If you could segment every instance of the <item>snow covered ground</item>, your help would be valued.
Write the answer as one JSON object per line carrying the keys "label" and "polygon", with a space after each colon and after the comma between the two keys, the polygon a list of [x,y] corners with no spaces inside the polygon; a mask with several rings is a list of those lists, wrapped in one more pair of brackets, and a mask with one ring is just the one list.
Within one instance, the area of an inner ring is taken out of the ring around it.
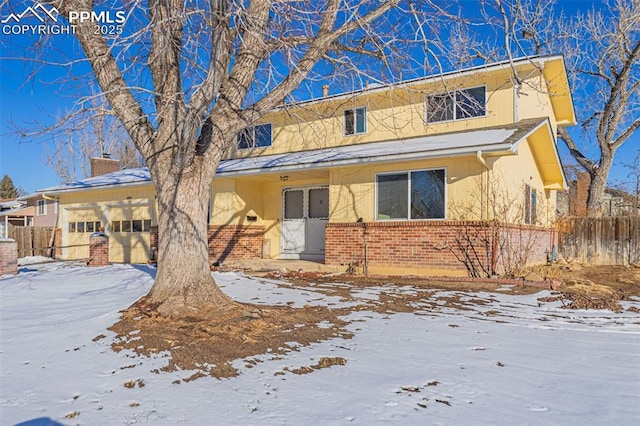
{"label": "snow covered ground", "polygon": [[[624,312],[562,310],[556,303],[537,303],[547,292],[526,296],[480,293],[462,295],[471,302],[462,310],[432,303],[417,304],[415,313],[380,314],[366,311],[349,314],[353,339],[337,339],[312,345],[279,357],[266,354],[250,369],[239,359],[240,376],[222,380],[206,377],[187,383],[174,383],[194,373],[185,371],[157,374],[150,371],[165,364],[162,354],[150,359],[110,351],[111,332],[106,330],[119,316],[118,312],[146,293],[152,284],[154,269],[144,266],[116,266],[90,268],[54,263],[22,266],[18,275],[0,277],[0,424],[57,425],[180,424],[199,425],[428,424],[632,425],[640,422],[640,314],[625,310],[632,305],[640,308],[640,301],[623,302]],[[324,304],[337,307],[346,305],[337,296],[329,298],[308,288],[279,287],[276,281],[250,278],[237,273],[216,273],[215,278],[236,300],[277,304]],[[315,364],[324,356],[345,358],[347,363],[300,376],[286,370]],[[382,287],[358,292],[362,300],[375,300]],[[140,380],[145,386],[124,387],[127,382]],[[101,333],[108,338],[93,341]]]}

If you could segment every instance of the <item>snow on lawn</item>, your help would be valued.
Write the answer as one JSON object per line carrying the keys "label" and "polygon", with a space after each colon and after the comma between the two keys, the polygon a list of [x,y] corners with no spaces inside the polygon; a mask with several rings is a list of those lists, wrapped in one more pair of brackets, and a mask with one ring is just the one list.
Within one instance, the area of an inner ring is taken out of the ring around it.
{"label": "snow on lawn", "polygon": [[[81,424],[85,425],[150,424],[241,424],[245,425],[286,424],[531,424],[535,425],[638,424],[640,410],[640,315],[629,311],[618,314],[607,311],[567,311],[552,303],[539,304],[537,299],[549,292],[526,296],[481,293],[439,292],[415,306],[415,313],[383,314],[361,311],[349,314],[353,339],[336,339],[301,348],[284,356],[261,355],[252,369],[239,359],[240,376],[222,380],[206,377],[187,383],[174,384],[194,372],[150,373],[166,363],[162,353],[151,359],[110,351],[111,332],[105,329],[117,320],[119,313],[150,289],[155,270],[145,266],[116,266],[89,268],[52,263],[22,267],[19,275],[0,277],[0,425]],[[216,273],[216,281],[238,301],[272,304],[320,304],[331,307],[354,305],[340,299],[273,280],[249,278],[237,273]],[[345,358],[347,363],[300,376],[285,370],[314,365],[324,356]],[[469,300],[464,310],[447,307],[433,301],[450,294]],[[353,292],[365,302],[375,300],[382,287]],[[124,387],[127,382],[140,380],[144,386]],[[640,305],[638,300],[622,304],[626,308]],[[108,338],[91,340],[102,334]]]}

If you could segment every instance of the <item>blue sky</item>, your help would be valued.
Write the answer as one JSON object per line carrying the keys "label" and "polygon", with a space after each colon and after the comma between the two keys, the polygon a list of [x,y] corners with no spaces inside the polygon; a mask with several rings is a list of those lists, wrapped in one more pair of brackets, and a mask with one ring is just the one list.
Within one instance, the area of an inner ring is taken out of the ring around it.
{"label": "blue sky", "polygon": [[[55,124],[55,116],[68,108],[74,102],[74,90],[69,87],[60,87],[56,80],[66,72],[58,67],[44,66],[40,70],[33,79],[29,79],[29,73],[36,67],[35,62],[7,59],[7,52],[17,50],[23,43],[26,50],[30,40],[22,36],[0,34],[0,55],[1,60],[0,69],[0,177],[8,173],[16,186],[27,192],[32,192],[38,189],[57,184],[60,180],[53,170],[45,164],[46,153],[51,151],[51,137],[43,136],[20,138],[14,126],[34,128],[35,121],[47,125]],[[621,166],[621,162],[630,162],[640,147],[640,136],[638,131],[617,153],[615,165],[610,177],[610,181],[623,180],[629,171]],[[56,35],[56,44],[60,50],[46,52],[52,58],[67,56],[79,48],[70,35]],[[569,12],[579,9],[585,9],[599,2],[563,0],[557,5]],[[72,72],[86,72],[85,65],[75,66]],[[560,142],[561,154],[566,157],[566,150]],[[4,18],[6,14],[3,10],[0,14]],[[27,5],[35,3],[23,2]]]}

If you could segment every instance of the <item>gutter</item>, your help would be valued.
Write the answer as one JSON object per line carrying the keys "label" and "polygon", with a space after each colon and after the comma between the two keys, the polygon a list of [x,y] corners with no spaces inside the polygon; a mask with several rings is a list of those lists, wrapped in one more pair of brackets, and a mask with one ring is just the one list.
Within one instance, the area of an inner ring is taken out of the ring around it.
{"label": "gutter", "polygon": [[[454,149],[446,149],[434,155],[428,155],[434,152],[416,152],[375,156],[359,157],[330,161],[289,164],[274,167],[262,166],[258,166],[241,170],[218,170],[215,176],[243,176],[264,173],[290,172],[304,170],[312,170],[364,164],[373,164],[389,162],[419,160],[441,158],[454,156],[473,155],[474,150],[466,148],[458,148]],[[493,145],[489,151],[494,153],[513,154],[512,143],[501,143]]]}

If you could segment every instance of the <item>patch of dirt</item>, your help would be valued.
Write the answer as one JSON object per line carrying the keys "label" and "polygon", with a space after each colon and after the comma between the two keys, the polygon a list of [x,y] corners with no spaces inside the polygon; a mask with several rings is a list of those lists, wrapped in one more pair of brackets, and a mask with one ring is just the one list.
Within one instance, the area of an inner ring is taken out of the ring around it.
{"label": "patch of dirt", "polygon": [[577,264],[557,264],[559,265],[541,266],[529,269],[547,279],[554,279],[562,281],[557,289],[559,294],[549,298],[540,298],[540,302],[548,302],[562,300],[564,307],[568,309],[605,309],[620,313],[623,309],[619,302],[627,300],[631,297],[640,297],[640,269],[636,268],[620,266],[585,266]]}
{"label": "patch of dirt", "polygon": [[[304,345],[337,337],[350,338],[351,334],[344,329],[345,322],[337,317],[344,312],[320,307],[293,308],[289,307],[269,307],[244,305],[245,310],[232,310],[221,312],[215,321],[191,319],[177,320],[160,316],[144,298],[122,313],[120,320],[109,329],[119,335],[112,344],[113,350],[117,352],[128,349],[140,355],[150,356],[159,353],[167,357],[167,365],[160,371],[197,370],[206,375],[220,378],[236,376],[238,371],[232,366],[232,361],[268,353],[279,354],[294,350],[299,345]],[[320,321],[330,322],[331,327],[324,326],[317,326]],[[259,311],[259,315],[246,315],[251,310]],[[192,376],[183,381],[194,380]]]}

